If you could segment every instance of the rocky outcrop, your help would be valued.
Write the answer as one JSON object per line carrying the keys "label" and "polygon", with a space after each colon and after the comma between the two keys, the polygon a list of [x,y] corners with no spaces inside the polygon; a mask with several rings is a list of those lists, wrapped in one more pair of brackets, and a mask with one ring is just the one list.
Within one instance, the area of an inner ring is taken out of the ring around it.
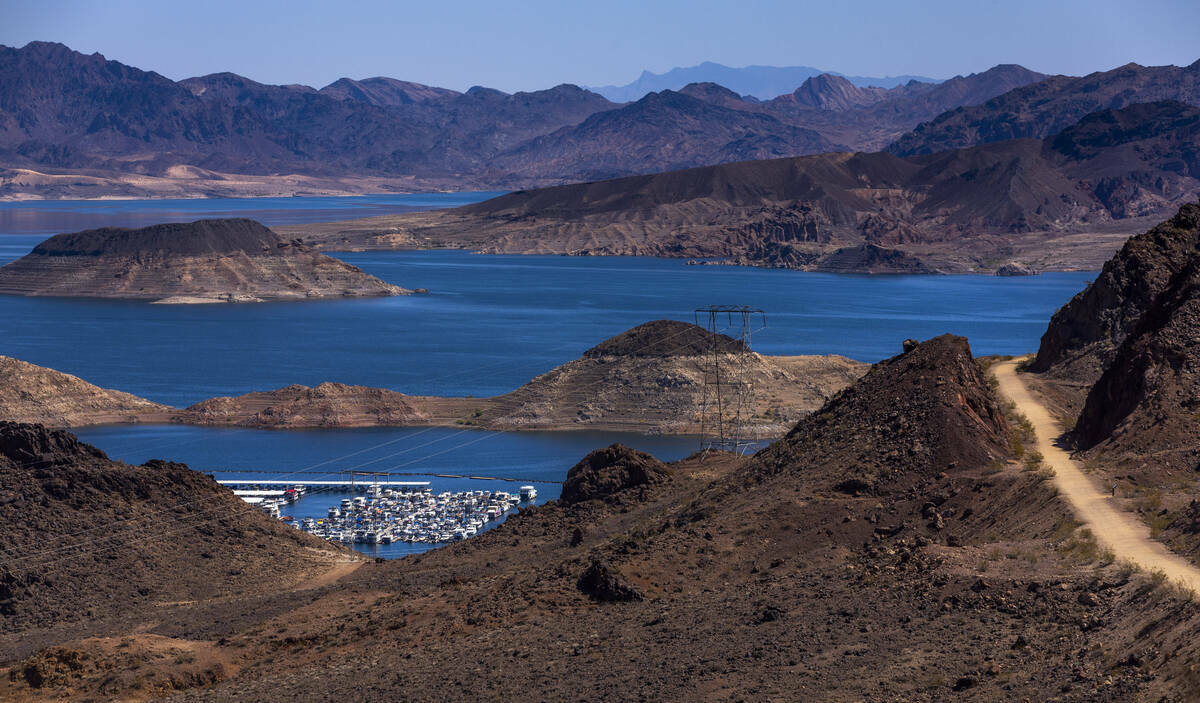
{"label": "rocky outcrop", "polygon": [[1177,276],[1200,255],[1200,203],[1183,206],[1174,217],[1143,234],[1131,238],[1116,256],[1106,263],[1097,279],[1053,315],[1032,365],[1033,370],[1090,384],[1095,382],[1109,365],[1122,344]]}
{"label": "rocky outcrop", "polygon": [[24,295],[117,298],[164,302],[232,302],[399,295],[409,292],[331,257],[310,250],[301,240],[285,240],[259,223],[244,218],[157,225],[140,229],[107,228],[54,236],[37,246],[31,253],[0,268],[0,293]]}
{"label": "rocky outcrop", "polygon": [[171,408],[124,392],[100,388],[74,376],[5,356],[0,356],[0,419],[29,423],[38,423],[54,427],[64,427],[133,421],[168,412]]}
{"label": "rocky outcrop", "polygon": [[931,274],[939,272],[917,257],[900,250],[883,247],[873,244],[867,243],[854,247],[841,248],[817,260],[812,266],[812,270],[839,273],[898,274]]}
{"label": "rocky outcrop", "polygon": [[1187,267],[1173,276],[1145,313],[1138,319],[1089,393],[1072,435],[1083,449],[1099,446],[1102,454],[1115,459],[1127,457],[1140,462],[1153,455],[1157,471],[1191,474],[1200,469],[1200,353],[1200,249],[1196,249]]}
{"label": "rocky outcrop", "polygon": [[1002,277],[1009,277],[1030,276],[1037,275],[1039,272],[1035,269],[1023,263],[1016,262],[1002,265],[996,270],[994,275]]}
{"label": "rocky outcrop", "polygon": [[559,500],[566,505],[589,500],[606,498],[630,489],[660,483],[669,479],[670,472],[666,465],[651,455],[619,444],[613,444],[607,448],[593,451],[568,471]]}
{"label": "rocky outcrop", "polygon": [[853,494],[904,491],[922,481],[954,467],[983,467],[1009,456],[1009,426],[965,338],[945,334],[908,348],[904,353],[874,365],[864,377],[834,397],[817,412],[801,420],[787,436],[756,455],[753,469],[746,471],[758,479],[781,472],[819,471],[820,479],[828,489]]}
{"label": "rocky outcrop", "polygon": [[630,602],[643,600],[642,594],[634,588],[627,584],[619,575],[602,562],[598,561],[593,561],[580,577],[577,583],[578,589],[596,601],[607,602]]}

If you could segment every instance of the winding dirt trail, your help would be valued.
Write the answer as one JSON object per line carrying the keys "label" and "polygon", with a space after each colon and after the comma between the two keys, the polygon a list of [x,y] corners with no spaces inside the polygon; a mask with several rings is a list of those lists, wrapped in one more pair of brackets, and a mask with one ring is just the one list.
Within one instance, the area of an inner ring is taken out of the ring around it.
{"label": "winding dirt trail", "polygon": [[1162,544],[1150,538],[1148,527],[1131,515],[1121,510],[1109,494],[1087,477],[1068,453],[1054,443],[1062,431],[1044,406],[1034,398],[1016,371],[1019,359],[999,363],[992,367],[999,382],[1000,392],[1015,403],[1018,411],[1025,415],[1034,427],[1037,447],[1047,465],[1055,471],[1054,481],[1061,495],[1072,507],[1077,516],[1092,532],[1099,543],[1111,549],[1119,560],[1125,560],[1145,569],[1162,571],[1172,580],[1200,593],[1200,570],[1183,558],[1171,552]]}

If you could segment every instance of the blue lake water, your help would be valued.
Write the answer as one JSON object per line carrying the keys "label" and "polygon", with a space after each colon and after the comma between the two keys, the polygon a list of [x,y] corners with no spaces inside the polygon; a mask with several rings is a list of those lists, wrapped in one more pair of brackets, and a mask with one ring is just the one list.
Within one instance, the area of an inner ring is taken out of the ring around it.
{"label": "blue lake water", "polygon": [[[484,396],[506,392],[631,326],[662,317],[691,321],[695,307],[711,304],[748,304],[766,310],[766,326],[752,338],[755,350],[770,354],[838,354],[873,362],[899,352],[901,340],[951,332],[969,337],[976,354],[1016,354],[1034,350],[1051,314],[1095,277],[1090,273],[1061,273],[1019,278],[983,276],[852,276],[732,267],[689,267],[679,260],[625,257],[483,256],[457,251],[340,253],[336,256],[386,280],[410,288],[427,287],[431,294],[384,299],[238,305],[160,306],[138,303],[0,296],[0,353],[71,373],[93,382],[180,407],[214,396],[329,381],[385,387],[412,394]],[[267,471],[286,476],[313,464],[332,471],[363,467],[378,470],[486,474],[555,481],[588,450],[620,440],[674,460],[694,450],[694,438],[658,438],[612,433],[489,433],[451,429],[386,429],[283,432],[209,428],[123,426],[83,429],[79,436],[124,460],[174,459],[211,472]],[[3,204],[0,213],[0,265],[27,252],[48,233],[103,225],[132,226],[153,222],[235,214],[275,224],[382,214],[380,210],[462,204],[491,194],[455,194],[367,198],[286,198],[265,200],[147,201]],[[433,479],[435,490],[512,488],[470,480]],[[322,514],[333,499],[316,496],[297,503],[298,516]],[[556,494],[547,484],[538,488],[544,499]]]}

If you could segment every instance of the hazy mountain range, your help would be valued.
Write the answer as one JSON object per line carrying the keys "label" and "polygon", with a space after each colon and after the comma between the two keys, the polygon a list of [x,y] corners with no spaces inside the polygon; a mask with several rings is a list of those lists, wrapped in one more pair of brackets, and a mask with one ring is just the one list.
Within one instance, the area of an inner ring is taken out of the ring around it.
{"label": "hazy mountain range", "polygon": [[691,83],[717,83],[741,95],[766,100],[791,92],[807,79],[826,74],[844,77],[852,84],[861,87],[894,88],[912,81],[937,84],[938,79],[912,75],[877,77],[851,76],[806,66],[779,67],[755,65],[735,68],[712,62],[704,62],[696,66],[676,68],[661,74],[644,71],[636,81],[620,86],[612,85],[589,88],[614,102],[627,102],[637,100],[649,93],[665,90],[677,90]]}
{"label": "hazy mountain range", "polygon": [[[1048,136],[1092,111],[1149,99],[1172,99],[1196,104],[1200,67],[1128,67],[1083,78],[1049,77],[1011,64],[937,83],[910,81],[891,88],[864,86],[834,74],[817,74],[769,101],[747,98],[717,83],[693,83],[621,105],[573,84],[513,95],[480,86],[461,92],[387,78],[341,79],[321,89],[298,85],[265,85],[229,72],[176,81],[95,55],[84,55],[59,44],[36,42],[19,49],[0,47],[0,197],[187,196],[533,187],[734,162],[842,151],[878,151],[889,146],[898,153],[919,153],[1004,138],[1000,126],[1030,117],[1032,128],[1009,136]],[[951,128],[963,119],[975,127]]]}

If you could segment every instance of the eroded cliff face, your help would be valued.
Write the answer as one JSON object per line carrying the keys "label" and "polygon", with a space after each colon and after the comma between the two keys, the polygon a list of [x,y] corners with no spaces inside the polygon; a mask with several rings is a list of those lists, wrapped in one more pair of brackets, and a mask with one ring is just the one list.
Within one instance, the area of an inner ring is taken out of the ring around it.
{"label": "eroded cliff face", "polygon": [[285,240],[261,224],[244,218],[157,225],[136,230],[108,228],[54,236],[20,259],[0,268],[0,294],[137,299],[171,303],[230,302],[400,295],[408,292],[336,259],[310,250],[299,240]]}
{"label": "eroded cliff face", "polygon": [[1129,240],[1117,255],[1107,262],[1097,280],[1053,315],[1032,366],[1033,370],[1090,385],[1097,380],[1115,357],[1121,346],[1178,275],[1200,255],[1200,204],[1189,204],[1181,208],[1173,218]]}
{"label": "eroded cliff face", "polygon": [[1083,448],[1097,448],[1099,454],[1118,461],[1144,463],[1151,456],[1157,472],[1180,471],[1187,475],[1200,469],[1200,256],[1196,256],[1186,268],[1174,275],[1150,307],[1136,323],[1089,394],[1076,424],[1074,436]]}

